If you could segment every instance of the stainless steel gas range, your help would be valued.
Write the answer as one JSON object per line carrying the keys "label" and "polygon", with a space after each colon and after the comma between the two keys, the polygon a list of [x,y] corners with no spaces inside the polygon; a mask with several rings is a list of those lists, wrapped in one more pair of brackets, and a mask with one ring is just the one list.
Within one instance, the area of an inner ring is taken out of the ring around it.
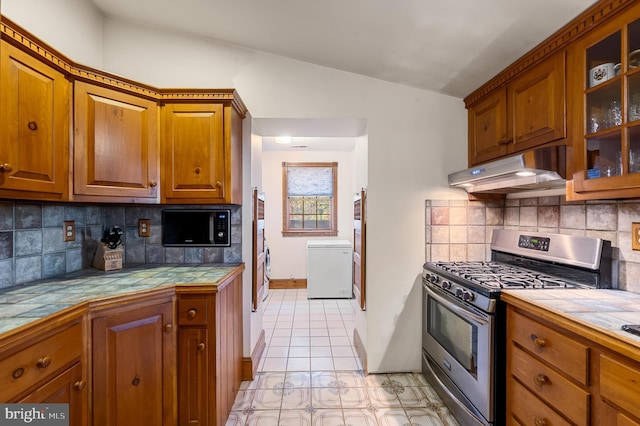
{"label": "stainless steel gas range", "polygon": [[486,262],[443,262],[425,263],[423,273],[423,322],[422,326],[423,372],[461,425],[504,425],[505,383],[505,342],[506,318],[504,304],[499,300],[502,289],[528,289],[534,290],[576,288],[612,288],[611,243],[598,238],[509,230],[495,230],[492,236],[491,260]]}

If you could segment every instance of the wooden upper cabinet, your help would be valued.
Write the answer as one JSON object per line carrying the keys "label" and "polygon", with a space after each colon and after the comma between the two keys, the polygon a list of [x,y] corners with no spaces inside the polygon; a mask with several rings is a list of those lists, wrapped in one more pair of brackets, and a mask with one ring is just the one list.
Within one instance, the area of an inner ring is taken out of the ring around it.
{"label": "wooden upper cabinet", "polygon": [[100,197],[99,201],[129,202],[158,202],[159,167],[158,134],[158,110],[156,102],[129,94],[77,81],[74,86],[74,121],[75,129],[74,152],[74,198],[82,200],[85,196]]}
{"label": "wooden upper cabinet", "polygon": [[0,55],[0,134],[0,196],[11,198],[66,200],[68,198],[69,84],[63,74],[2,40]]}
{"label": "wooden upper cabinet", "polygon": [[640,197],[640,68],[638,64],[640,56],[640,4],[632,2],[633,6],[598,28],[569,49],[568,72],[574,77],[569,88],[571,96],[570,112],[572,117],[573,178],[568,187],[567,199],[572,200],[625,198]]}
{"label": "wooden upper cabinet", "polygon": [[506,91],[502,89],[491,94],[468,110],[469,128],[469,165],[477,164],[497,158],[507,154],[507,146],[508,142],[507,133],[507,115],[506,110],[507,106]]}
{"label": "wooden upper cabinet", "polygon": [[[157,203],[242,204],[242,121],[248,111],[234,89],[158,89],[115,75],[78,65],[9,20],[2,17],[0,55],[0,198],[127,203]],[[166,104],[163,123],[161,128],[159,104]],[[161,161],[160,138],[165,142]],[[73,131],[70,131],[70,114],[73,114]]]}
{"label": "wooden upper cabinet", "polygon": [[163,107],[162,122],[162,203],[241,204],[242,167],[241,160],[242,153],[241,126],[239,116],[231,106],[220,103],[208,103],[204,104],[168,104]]}
{"label": "wooden upper cabinet", "polygon": [[526,71],[503,87],[496,89],[469,107],[468,115],[469,123],[469,165],[474,165],[495,159],[510,154],[558,140],[566,137],[565,102],[565,53],[561,52]]}
{"label": "wooden upper cabinet", "polygon": [[565,54],[562,52],[534,67],[511,83],[507,88],[508,110],[510,115],[508,120],[511,138],[510,151],[515,152],[527,149],[566,137],[565,61]]}

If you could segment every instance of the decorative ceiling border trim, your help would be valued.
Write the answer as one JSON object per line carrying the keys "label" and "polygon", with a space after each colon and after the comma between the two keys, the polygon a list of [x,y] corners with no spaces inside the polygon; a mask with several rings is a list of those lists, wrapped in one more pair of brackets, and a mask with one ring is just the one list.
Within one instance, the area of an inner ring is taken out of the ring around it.
{"label": "decorative ceiling border trim", "polygon": [[228,103],[239,113],[241,117],[245,118],[248,110],[235,89],[198,89],[192,88],[178,89],[174,88],[166,89],[160,89],[76,63],[7,18],[0,15],[0,32],[2,39],[42,61],[46,62],[63,73],[70,81],[79,80],[143,97],[159,103],[178,102],[215,102]]}
{"label": "decorative ceiling border trim", "polygon": [[518,76],[525,70],[559,52],[570,44],[574,42],[636,2],[636,0],[601,0],[586,10],[523,56],[482,86],[464,98],[466,109],[471,106],[491,92],[503,86]]}

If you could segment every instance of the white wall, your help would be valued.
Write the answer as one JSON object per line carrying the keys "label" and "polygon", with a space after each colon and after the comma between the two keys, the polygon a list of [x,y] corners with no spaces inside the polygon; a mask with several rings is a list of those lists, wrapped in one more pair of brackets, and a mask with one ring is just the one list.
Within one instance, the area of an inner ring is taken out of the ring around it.
{"label": "white wall", "polygon": [[283,208],[282,189],[282,162],[338,162],[338,192],[337,196],[338,218],[338,237],[324,237],[320,239],[339,239],[353,241],[353,199],[354,183],[353,152],[349,151],[297,151],[293,152],[275,151],[264,151],[262,156],[263,186],[265,193],[265,234],[269,245],[271,256],[271,275],[273,279],[306,278],[306,244],[309,238],[299,237],[282,237],[282,212]]}
{"label": "white wall", "polygon": [[28,30],[33,34],[67,57],[76,62],[102,70],[102,16],[90,1],[82,0],[1,0],[2,14]]}
{"label": "white wall", "polygon": [[[107,19],[103,21],[103,69],[158,87],[236,87],[255,118],[365,118],[368,123],[368,159],[367,163],[368,213],[367,277],[368,289],[366,318],[368,326],[360,331],[366,334],[369,372],[420,371],[420,273],[424,258],[425,242],[424,201],[428,199],[461,198],[463,193],[448,191],[446,173],[466,167],[467,138],[466,113],[462,100],[271,55],[232,47],[204,40],[135,26],[124,22]],[[42,21],[24,27],[55,39],[76,28],[72,23],[64,26],[59,22],[76,22],[74,9],[60,7],[60,3],[71,5],[80,0],[59,0]],[[43,0],[3,0],[3,12],[6,4],[23,5],[25,14],[29,14],[34,4],[47,3]],[[20,24],[24,15],[16,13],[15,20]],[[86,43],[78,36],[75,41],[78,45]]]}

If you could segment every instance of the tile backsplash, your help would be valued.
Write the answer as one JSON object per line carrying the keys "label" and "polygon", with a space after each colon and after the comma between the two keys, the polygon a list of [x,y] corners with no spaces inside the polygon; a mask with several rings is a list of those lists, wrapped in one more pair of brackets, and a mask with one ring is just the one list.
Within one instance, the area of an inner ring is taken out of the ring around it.
{"label": "tile backsplash", "polygon": [[619,288],[640,293],[640,251],[633,251],[631,247],[631,222],[640,222],[640,200],[611,200],[579,202],[567,202],[563,196],[518,199],[473,201],[469,200],[427,200],[425,208],[425,261],[488,260],[490,257],[490,243],[493,229],[517,229],[531,231],[592,236],[611,241],[613,249],[614,279],[618,284]]}
{"label": "tile backsplash", "polygon": [[[162,264],[235,263],[241,261],[242,248],[241,229],[241,206],[206,206],[210,208],[222,207],[231,209],[231,247],[220,248],[186,247],[164,247],[161,242],[162,230],[161,212],[165,208],[198,208],[198,206],[143,206],[139,205],[63,204],[0,200],[0,288],[56,276],[91,267],[97,247],[105,229],[117,225],[123,229],[124,264]],[[63,221],[74,220],[76,229],[75,241],[64,242]],[[138,219],[149,219],[151,223],[151,237],[138,237]]]}

